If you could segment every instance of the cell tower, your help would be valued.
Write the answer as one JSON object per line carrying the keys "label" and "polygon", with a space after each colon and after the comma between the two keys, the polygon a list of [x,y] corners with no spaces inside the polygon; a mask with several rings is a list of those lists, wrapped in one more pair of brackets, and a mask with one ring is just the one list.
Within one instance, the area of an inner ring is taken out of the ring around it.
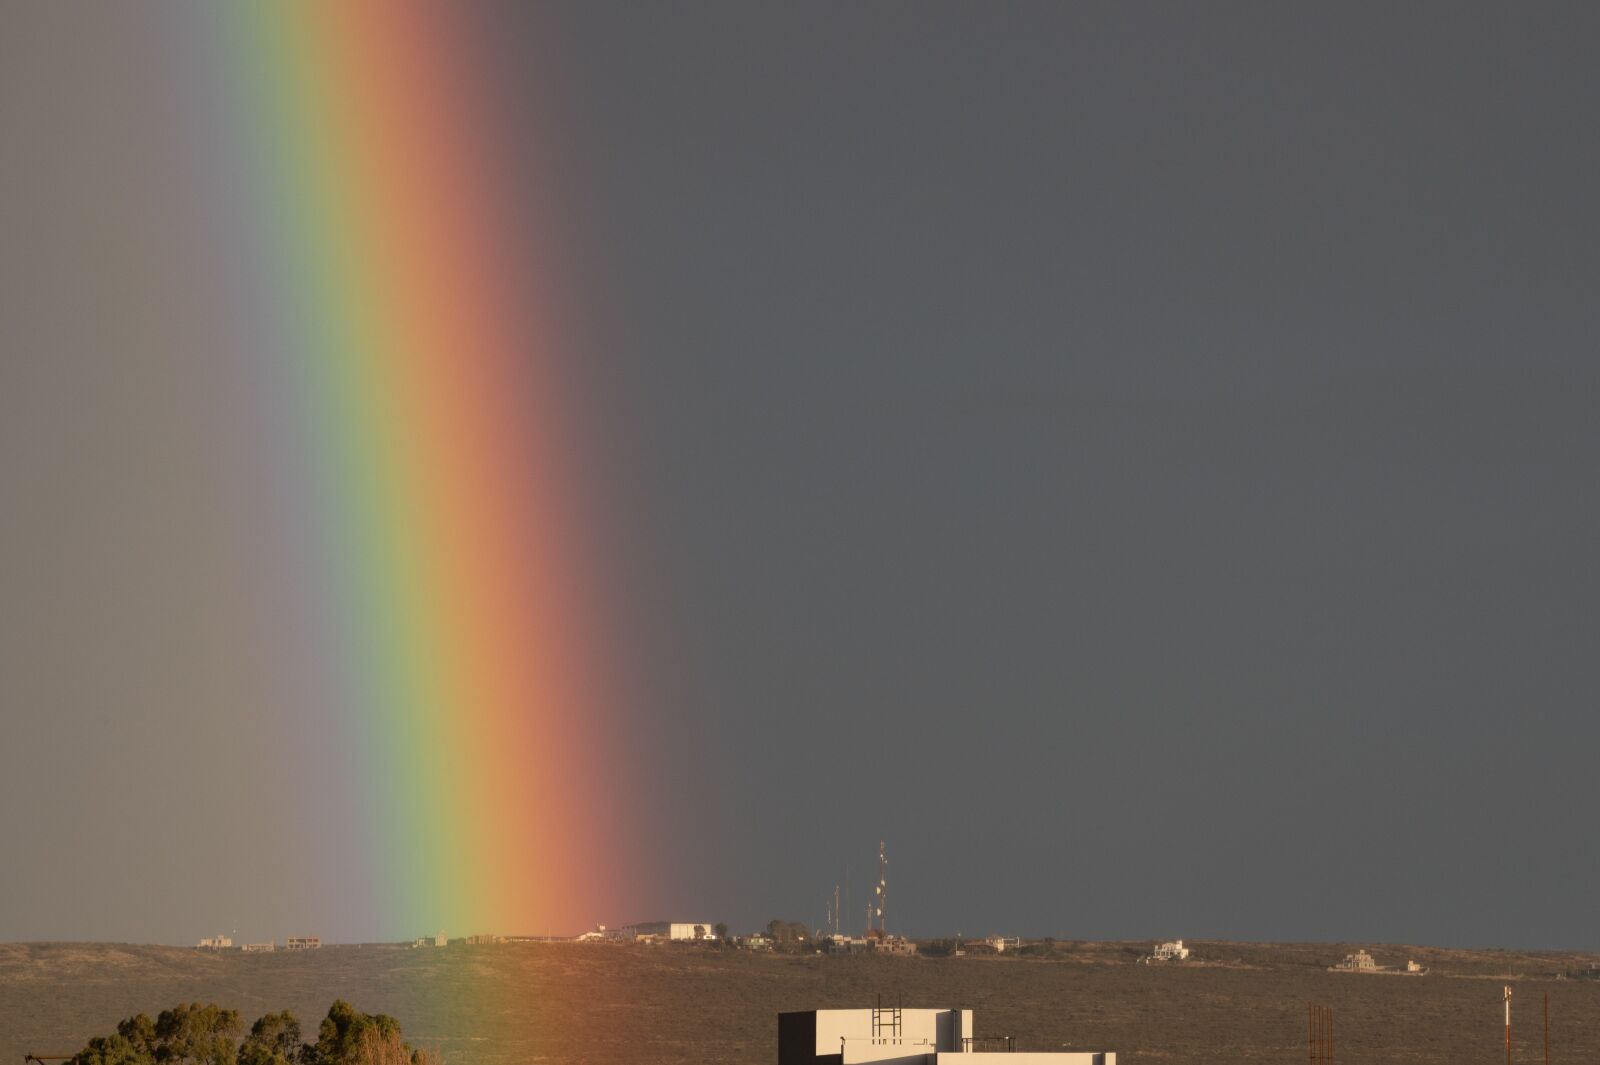
{"label": "cell tower", "polygon": [[[879,860],[880,877],[875,889],[875,903],[873,911],[877,920],[877,929],[882,933],[887,934],[885,913],[886,909],[887,887],[887,863],[885,842],[880,841]],[[872,926],[869,920],[869,931]]]}

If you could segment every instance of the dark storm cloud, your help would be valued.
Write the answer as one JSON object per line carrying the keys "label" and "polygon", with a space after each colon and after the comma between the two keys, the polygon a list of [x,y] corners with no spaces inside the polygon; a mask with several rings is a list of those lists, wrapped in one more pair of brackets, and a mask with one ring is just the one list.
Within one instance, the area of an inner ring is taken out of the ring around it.
{"label": "dark storm cloud", "polygon": [[[501,114],[539,114],[506,134],[532,172],[560,185],[559,256],[618,526],[609,534],[632,598],[638,736],[656,763],[638,818],[661,835],[653,904],[663,917],[711,912],[740,928],[780,915],[814,921],[847,863],[857,896],[880,837],[894,856],[892,924],[906,931],[1327,938],[1589,947],[1587,886],[1599,875],[1587,781],[1596,740],[1596,369],[1598,17],[1589,6],[885,5],[793,8],[581,6],[501,9],[492,19]],[[86,435],[35,447],[53,429],[99,418],[64,389],[8,406],[7,484],[81,484]],[[4,783],[7,804],[55,778],[72,755],[40,744],[64,681],[32,661],[8,661],[0,692],[30,750]],[[71,922],[35,873],[0,886],[0,936],[27,937]],[[169,590],[134,588],[73,639],[80,655]],[[32,852],[72,864],[46,809],[41,827],[0,820]],[[105,921],[139,939],[188,926],[132,908]],[[137,542],[139,516],[178,500],[130,500],[103,536]],[[39,548],[25,524],[6,545],[14,581]],[[126,815],[212,823],[136,795]],[[8,634],[29,628],[22,598],[0,608]],[[132,432],[118,446],[159,458],[162,440]],[[73,717],[80,750],[99,751],[106,735]],[[103,355],[52,353],[93,378]],[[171,409],[159,389],[139,400],[142,413]],[[182,716],[169,699],[141,712]]]}
{"label": "dark storm cloud", "polygon": [[[1587,9],[1071,5],[879,6],[795,11],[723,7],[657,14],[586,5],[532,31],[558,43],[559,107],[598,363],[635,509],[635,552],[656,576],[648,596],[662,667],[650,709],[695,815],[683,822],[678,904],[710,897],[748,923],[782,910],[815,918],[845,862],[861,877],[880,834],[892,841],[899,919],[914,931],[1009,929],[1077,935],[1365,936],[1469,942],[1571,943],[1595,864],[1575,843],[1593,822],[1581,792],[1595,695],[1594,331],[1597,270],[1595,16]],[[1539,906],[1500,906],[1537,882]]]}

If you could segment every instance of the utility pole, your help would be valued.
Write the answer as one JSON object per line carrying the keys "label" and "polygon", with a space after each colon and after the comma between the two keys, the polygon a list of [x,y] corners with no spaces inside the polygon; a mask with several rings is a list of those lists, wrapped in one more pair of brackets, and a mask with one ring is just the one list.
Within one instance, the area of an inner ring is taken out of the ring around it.
{"label": "utility pole", "polygon": [[1511,1065],[1511,1014],[1510,1010],[1512,994],[1512,988],[1505,985],[1503,989],[1504,1005],[1505,1041],[1506,1061],[1507,1065]]}

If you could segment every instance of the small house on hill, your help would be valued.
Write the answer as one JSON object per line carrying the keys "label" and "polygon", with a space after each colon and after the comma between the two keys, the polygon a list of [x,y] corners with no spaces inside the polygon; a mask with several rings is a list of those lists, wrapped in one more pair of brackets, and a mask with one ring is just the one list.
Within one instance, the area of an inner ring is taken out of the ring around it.
{"label": "small house on hill", "polygon": [[1344,960],[1331,968],[1336,971],[1375,972],[1380,970],[1374,957],[1364,950],[1359,950],[1346,956]]}

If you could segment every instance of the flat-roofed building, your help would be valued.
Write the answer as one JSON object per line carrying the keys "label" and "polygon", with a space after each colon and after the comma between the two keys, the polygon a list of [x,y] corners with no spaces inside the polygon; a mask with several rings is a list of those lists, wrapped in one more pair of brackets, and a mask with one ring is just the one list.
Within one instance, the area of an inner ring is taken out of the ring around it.
{"label": "flat-roofed building", "polygon": [[673,941],[690,941],[710,939],[716,938],[714,923],[669,922],[668,938]]}
{"label": "flat-roofed building", "polygon": [[974,1037],[971,1009],[908,1009],[896,1008],[838,1009],[780,1013],[778,1019],[779,1065],[853,1065],[857,1063],[891,1063],[895,1065],[1082,1065],[1116,1065],[1115,1052],[1018,1052],[1014,1039]]}
{"label": "flat-roofed building", "polygon": [[285,949],[290,951],[320,949],[322,943],[319,936],[303,936],[299,937],[289,937],[286,942]]}

